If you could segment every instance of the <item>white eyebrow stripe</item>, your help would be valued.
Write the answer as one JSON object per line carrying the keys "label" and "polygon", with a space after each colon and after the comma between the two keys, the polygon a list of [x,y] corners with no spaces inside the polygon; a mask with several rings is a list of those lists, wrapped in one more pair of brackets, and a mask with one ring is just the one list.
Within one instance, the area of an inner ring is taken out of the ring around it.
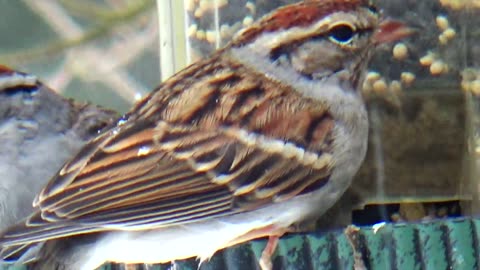
{"label": "white eyebrow stripe", "polygon": [[25,74],[15,73],[11,73],[7,75],[0,76],[0,91],[3,90],[14,87],[27,86],[35,86],[37,82],[37,78],[34,76]]}

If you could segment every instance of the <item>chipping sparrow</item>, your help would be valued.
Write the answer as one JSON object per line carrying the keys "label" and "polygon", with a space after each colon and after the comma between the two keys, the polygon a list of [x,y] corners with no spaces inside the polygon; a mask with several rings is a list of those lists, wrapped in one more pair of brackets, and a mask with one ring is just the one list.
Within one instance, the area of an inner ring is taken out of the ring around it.
{"label": "chipping sparrow", "polygon": [[97,131],[106,125],[112,124],[116,118],[116,113],[104,110],[92,105],[76,103],[61,97],[40,83],[34,76],[14,71],[4,66],[0,66],[0,231],[5,229],[23,220],[34,210],[31,204],[35,196],[64,163],[69,159],[88,141],[98,135]]}
{"label": "chipping sparrow", "polygon": [[277,240],[295,224],[321,215],[335,202],[348,186],[364,157],[367,137],[367,115],[359,92],[364,70],[376,44],[403,38],[409,32],[404,25],[391,21],[381,21],[375,8],[363,0],[309,0],[277,9],[235,36],[231,43],[211,56],[184,69],[158,87],[154,92],[139,103],[113,128],[94,139],[64,166],[35,199],[37,210],[24,222],[6,231],[0,238],[2,257],[7,260],[35,261],[35,269],[52,269],[52,265],[69,269],[94,269],[106,261],[132,263],[157,263],[197,256],[203,262],[220,249],[256,238],[269,236],[269,241],[261,259],[262,269],[270,269],[269,260]]}

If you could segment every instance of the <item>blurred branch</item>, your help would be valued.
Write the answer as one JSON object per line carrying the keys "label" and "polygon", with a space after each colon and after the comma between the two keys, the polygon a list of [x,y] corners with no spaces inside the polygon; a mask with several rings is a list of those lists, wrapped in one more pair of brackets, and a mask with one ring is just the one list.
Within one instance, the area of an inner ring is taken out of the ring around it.
{"label": "blurred branch", "polygon": [[[135,2],[135,4],[128,5],[128,7],[119,11],[113,11],[108,13],[104,11],[99,12],[103,14],[98,22],[88,30],[84,32],[78,27],[65,27],[73,25],[70,18],[63,16],[58,16],[58,4],[51,1],[28,1],[29,6],[32,5],[39,9],[42,13],[42,8],[48,10],[43,10],[43,13],[48,14],[48,18],[52,20],[57,20],[57,23],[50,24],[65,38],[60,40],[34,48],[28,49],[6,54],[0,55],[0,62],[10,65],[14,64],[36,61],[40,59],[47,58],[64,51],[69,48],[85,44],[99,37],[109,34],[113,29],[134,19],[140,15],[154,7],[155,0],[143,0],[141,1],[127,1],[130,2]],[[70,1],[73,2],[81,2],[79,1]]]}
{"label": "blurred branch", "polygon": [[[29,7],[41,16],[60,37],[61,43],[53,43],[48,47],[43,47],[21,55],[28,58],[27,61],[37,60],[51,56],[48,52],[55,53],[62,52],[66,56],[60,67],[50,76],[49,85],[61,92],[74,78],[78,77],[84,81],[99,82],[106,85],[131,104],[148,91],[130,75],[125,68],[131,62],[154,43],[157,39],[156,17],[152,11],[142,20],[138,20],[134,23],[125,24],[139,15],[145,13],[152,2],[148,0],[134,6],[130,5],[126,9],[121,0],[111,9],[123,10],[110,13],[115,15],[99,22],[91,22],[98,25],[93,30],[85,31],[80,23],[72,19],[70,10],[65,10],[66,6],[61,4],[58,0],[44,0],[40,1],[28,1]],[[97,43],[88,44],[84,43],[100,36],[104,37],[109,32],[113,33],[107,42],[103,42],[101,48]],[[120,27],[122,25],[122,31],[111,31]],[[19,61],[17,57],[15,64]]]}
{"label": "blurred branch", "polygon": [[[91,20],[91,21],[106,20],[112,17],[112,13],[115,14],[116,12],[112,12],[111,6],[107,6],[101,5],[96,2],[92,1],[81,1],[61,0],[57,0],[65,7],[68,9],[71,14],[77,16]],[[135,3],[138,4],[138,2]]]}

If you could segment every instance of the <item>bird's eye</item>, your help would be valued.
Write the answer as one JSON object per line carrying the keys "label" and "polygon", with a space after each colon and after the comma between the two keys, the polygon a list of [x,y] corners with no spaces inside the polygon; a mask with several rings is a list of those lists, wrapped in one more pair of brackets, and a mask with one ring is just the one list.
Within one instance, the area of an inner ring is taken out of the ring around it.
{"label": "bird's eye", "polygon": [[341,24],[333,26],[329,31],[328,34],[330,40],[337,43],[344,44],[349,43],[353,39],[355,32],[354,28],[351,26],[347,24]]}
{"label": "bird's eye", "polygon": [[378,13],[378,9],[373,5],[369,5],[368,8],[371,12],[377,14]]}

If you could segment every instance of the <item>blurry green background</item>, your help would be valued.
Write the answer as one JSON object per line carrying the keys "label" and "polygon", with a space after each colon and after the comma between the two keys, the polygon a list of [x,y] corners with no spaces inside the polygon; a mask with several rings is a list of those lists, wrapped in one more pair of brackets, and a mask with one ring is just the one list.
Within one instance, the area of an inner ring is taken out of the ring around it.
{"label": "blurry green background", "polygon": [[27,0],[23,1],[9,0],[0,0],[0,63],[38,76],[53,89],[68,97],[85,100],[124,112],[129,108],[134,101],[158,85],[160,81],[158,42],[158,22],[156,14],[156,3],[152,0],[111,0],[97,1],[93,0],[73,1]]}

